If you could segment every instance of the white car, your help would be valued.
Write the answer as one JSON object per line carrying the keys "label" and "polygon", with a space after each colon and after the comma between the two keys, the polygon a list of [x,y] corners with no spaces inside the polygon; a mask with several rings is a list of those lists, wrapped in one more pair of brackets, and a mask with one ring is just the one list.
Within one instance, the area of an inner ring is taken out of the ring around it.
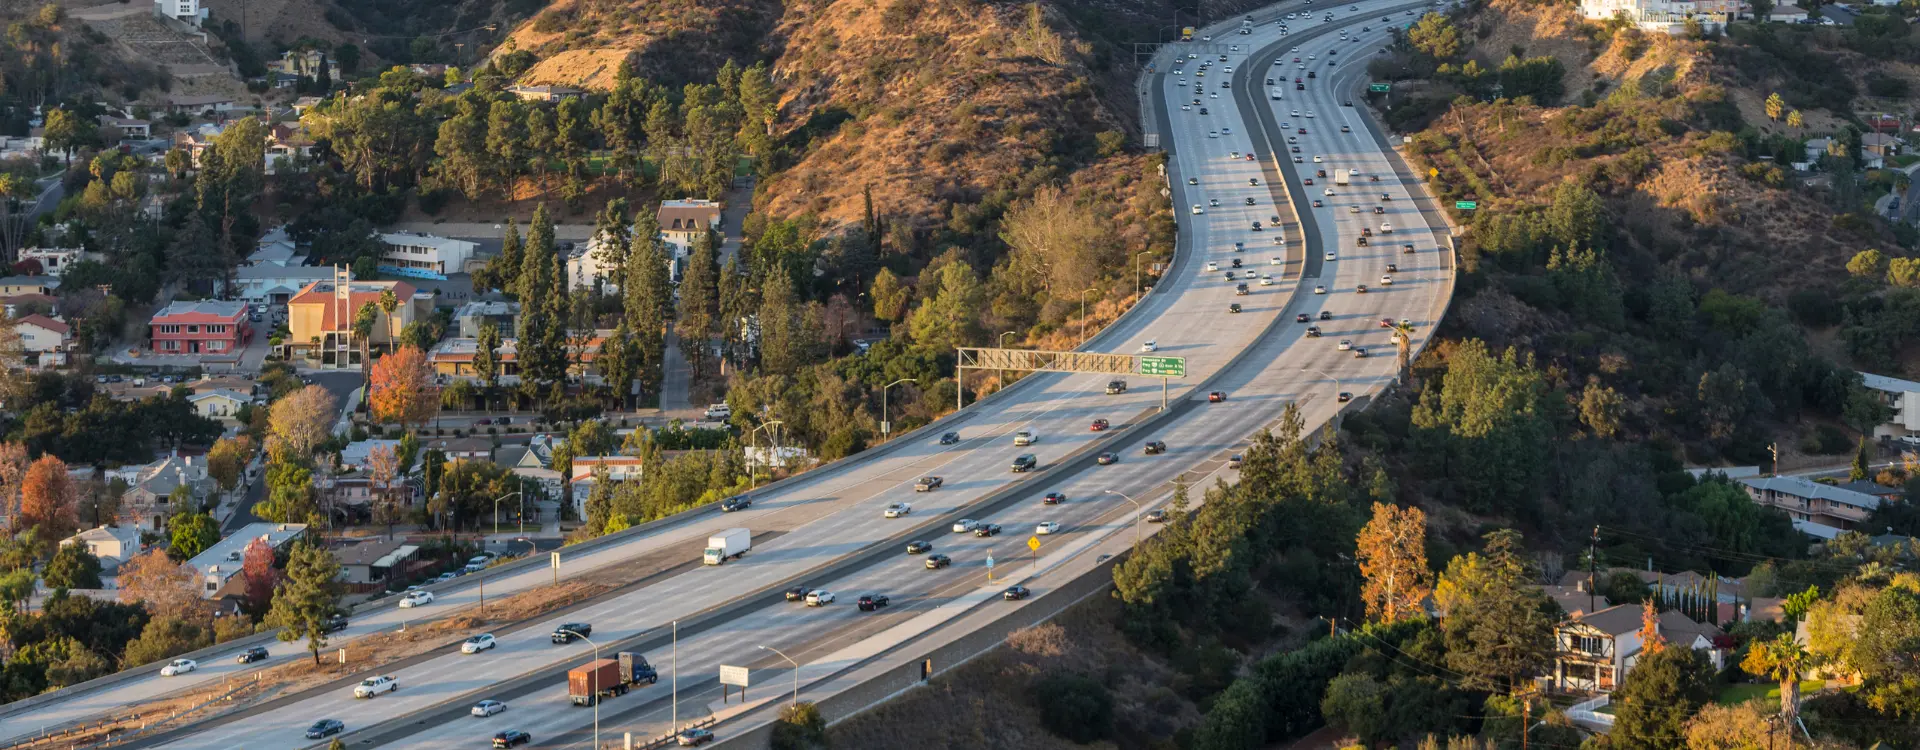
{"label": "white car", "polygon": [[175,659],[162,668],[161,674],[168,677],[182,675],[197,670],[197,662],[190,659]]}
{"label": "white car", "polygon": [[483,700],[474,705],[470,712],[472,716],[484,718],[503,712],[507,707],[506,703],[496,700]]}
{"label": "white car", "polygon": [[1393,277],[1389,275],[1383,275],[1380,280],[1380,285],[1385,286],[1389,286],[1393,284]]}
{"label": "white car", "polygon": [[1311,119],[1315,117],[1315,113],[1311,110],[1309,110],[1303,115],[1307,118]]}
{"label": "white car", "polygon": [[807,594],[805,601],[805,605],[814,607],[823,606],[832,603],[836,600],[836,596],[832,592],[825,590],[815,590]]}
{"label": "white car", "polygon": [[1323,257],[1325,261],[1331,262],[1337,260],[1337,254],[1333,251],[1326,251]]}
{"label": "white car", "polygon": [[1150,353],[1153,352],[1157,352],[1157,340],[1150,340],[1141,344],[1141,351]]}
{"label": "white car", "polygon": [[407,593],[399,603],[399,607],[404,608],[412,608],[422,606],[433,602],[435,598],[432,592],[422,590],[418,590]]}
{"label": "white car", "polygon": [[1322,155],[1316,155],[1312,158],[1314,163],[1323,163],[1324,159]]}
{"label": "white car", "polygon": [[462,643],[461,650],[463,654],[475,654],[481,651],[495,648],[497,641],[492,634],[484,633],[469,637]]}
{"label": "white car", "polygon": [[884,517],[889,519],[905,517],[911,513],[912,509],[910,503],[901,503],[897,502],[887,506],[883,513]]}
{"label": "white car", "polygon": [[1349,176],[1356,177],[1360,176],[1359,170],[1355,169],[1349,169]]}
{"label": "white car", "polygon": [[1338,346],[1338,351],[1350,351],[1353,347],[1351,340],[1346,340],[1344,339],[1339,341]]}
{"label": "white car", "polygon": [[1301,116],[1300,110],[1291,110],[1290,115],[1296,117]]}
{"label": "white car", "polygon": [[1220,131],[1224,134],[1231,134],[1231,128],[1223,126]]}
{"label": "white car", "polygon": [[1274,256],[1270,258],[1270,266],[1283,266],[1285,262],[1283,257],[1278,256]]}
{"label": "white car", "polygon": [[1182,111],[1192,111],[1192,105],[1188,104],[1182,104],[1181,107]]}
{"label": "white car", "polygon": [[1325,285],[1316,285],[1314,288],[1314,294],[1319,295],[1323,295],[1327,293]]}
{"label": "white car", "polygon": [[397,678],[391,675],[382,675],[382,676],[367,678],[354,688],[354,698],[371,698],[379,694],[396,691],[398,686]]}
{"label": "white car", "polygon": [[978,527],[979,522],[971,519],[961,519],[953,524],[951,528],[952,532],[959,533],[971,532]]}
{"label": "white car", "polygon": [[1323,192],[1324,196],[1331,197],[1335,195],[1334,189],[1330,188],[1326,188]]}
{"label": "white car", "polygon": [[1056,532],[1061,528],[1060,524],[1053,522],[1044,522],[1037,525],[1035,530],[1035,534],[1040,535],[1050,535]]}
{"label": "white car", "polygon": [[1383,222],[1380,227],[1380,232],[1383,234],[1391,234],[1393,230],[1392,225],[1389,223]]}
{"label": "white car", "polygon": [[1213,131],[1209,131],[1208,136],[1210,138],[1219,138],[1219,131],[1215,130],[1211,130]]}
{"label": "white car", "polygon": [[1022,430],[1015,433],[1013,440],[1014,445],[1019,446],[1026,446],[1038,442],[1037,432],[1029,430]]}
{"label": "white car", "polygon": [[1206,270],[1210,272],[1217,272],[1219,269],[1217,262],[1206,262]]}
{"label": "white car", "polygon": [[1275,284],[1274,280],[1271,274],[1266,274],[1261,277],[1259,284],[1262,286],[1270,286]]}
{"label": "white car", "polygon": [[1191,207],[1191,213],[1195,215],[1199,215],[1204,214],[1204,208],[1199,204],[1193,204]]}

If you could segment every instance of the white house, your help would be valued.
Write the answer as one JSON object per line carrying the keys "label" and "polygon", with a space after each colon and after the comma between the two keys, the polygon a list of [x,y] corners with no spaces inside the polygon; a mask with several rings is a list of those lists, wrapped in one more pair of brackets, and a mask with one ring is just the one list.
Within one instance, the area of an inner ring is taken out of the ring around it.
{"label": "white house", "polygon": [[83,531],[60,542],[61,547],[77,544],[84,545],[88,552],[100,560],[104,574],[116,571],[120,564],[144,552],[140,539],[142,531],[138,527],[109,525]]}
{"label": "white house", "polygon": [[572,458],[568,483],[570,490],[570,498],[574,504],[577,517],[585,518],[586,504],[594,486],[596,469],[604,469],[610,482],[617,483],[641,479],[643,471],[643,461],[639,456],[585,456]]}
{"label": "white house", "polygon": [[662,238],[670,247],[675,258],[683,258],[691,252],[692,244],[697,237],[710,231],[720,231],[722,221],[722,204],[714,201],[697,199],[693,200],[672,200],[662,202],[657,212],[657,218],[662,234]]}
{"label": "white house", "polygon": [[154,7],[155,15],[173,19],[196,27],[200,26],[207,16],[207,10],[201,6],[200,0],[155,0]]}
{"label": "white house", "polygon": [[581,289],[593,289],[597,281],[604,294],[617,294],[619,290],[618,286],[609,280],[609,271],[612,266],[604,261],[601,238],[596,237],[583,243],[576,244],[567,259],[567,277],[572,288]]}
{"label": "white house", "polygon": [[1778,23],[1799,23],[1807,19],[1810,15],[1803,9],[1793,4],[1782,4],[1774,7],[1769,14],[1767,21]]}
{"label": "white house", "polygon": [[245,551],[256,539],[265,541],[269,547],[277,551],[303,535],[308,527],[304,524],[253,523],[245,526],[193,558],[187,563],[194,567],[199,577],[200,593],[210,599],[229,579],[242,572]]}
{"label": "white house", "polygon": [[341,450],[340,463],[345,468],[358,471],[367,471],[371,465],[371,455],[376,448],[383,447],[398,453],[400,449],[400,441],[392,439],[369,439],[350,443]]}
{"label": "white house", "polygon": [[241,408],[252,402],[252,398],[245,394],[226,389],[212,389],[191,394],[188,399],[201,416],[224,422],[234,422]]}
{"label": "white house", "polygon": [[1891,410],[1887,421],[1875,426],[1872,433],[1876,439],[1891,439],[1903,442],[1913,448],[1920,448],[1920,382],[1862,372],[1862,382],[1865,387],[1875,392],[1883,404]]}
{"label": "white house", "polygon": [[396,233],[381,233],[378,238],[389,247],[382,254],[379,268],[382,272],[411,277],[443,280],[450,274],[463,273],[468,260],[473,256],[478,244],[468,241],[406,232]]}
{"label": "white house", "polygon": [[23,349],[28,352],[39,354],[41,366],[65,364],[65,354],[71,349],[72,341],[71,325],[38,313],[15,320],[15,330],[20,337]]}
{"label": "white house", "polygon": [[1717,28],[1741,10],[1743,4],[1738,0],[1581,0],[1580,5],[1583,15],[1590,20],[1604,21],[1623,16],[1643,30],[1684,33],[1686,20],[1695,19],[1709,29]]}
{"label": "white house", "polygon": [[21,250],[18,255],[20,261],[34,260],[39,262],[43,274],[61,276],[74,264],[85,258],[85,252],[79,248],[41,248],[35,247]]}
{"label": "white house", "polygon": [[270,265],[280,267],[299,266],[304,258],[288,234],[286,227],[282,225],[268,230],[257,243],[256,250],[247,258],[247,265],[252,266]]}
{"label": "white house", "polygon": [[236,287],[235,296],[241,300],[256,304],[285,304],[295,295],[310,284],[334,280],[333,268],[296,265],[279,265],[269,262],[237,267],[234,272]]}

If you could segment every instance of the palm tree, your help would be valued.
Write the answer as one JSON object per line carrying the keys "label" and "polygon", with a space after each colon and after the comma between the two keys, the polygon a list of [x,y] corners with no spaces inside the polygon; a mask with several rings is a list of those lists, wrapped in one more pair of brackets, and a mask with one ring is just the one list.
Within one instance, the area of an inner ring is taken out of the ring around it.
{"label": "palm tree", "polygon": [[382,291],[378,301],[379,308],[386,314],[389,340],[389,351],[393,352],[397,344],[397,332],[391,329],[394,324],[394,314],[399,305],[399,301],[392,288]]}
{"label": "palm tree", "polygon": [[[370,302],[362,305],[355,314],[352,324],[352,334],[361,342],[362,356],[363,386],[368,385],[370,380],[370,344],[372,332],[378,320],[378,310],[375,303]],[[362,404],[367,402],[363,395]]]}
{"label": "palm tree", "polygon": [[1410,366],[1411,338],[1413,327],[1410,321],[1403,321],[1390,326],[1395,332],[1393,339],[1397,350],[1397,371],[1399,380],[1403,386],[1410,386]]}
{"label": "palm tree", "polygon": [[1795,640],[1791,633],[1782,633],[1773,640],[1754,644],[1740,667],[1751,674],[1766,674],[1780,682],[1781,709],[1780,714],[1789,727],[1794,726],[1800,697],[1799,686],[1801,676],[1815,665],[1816,657]]}

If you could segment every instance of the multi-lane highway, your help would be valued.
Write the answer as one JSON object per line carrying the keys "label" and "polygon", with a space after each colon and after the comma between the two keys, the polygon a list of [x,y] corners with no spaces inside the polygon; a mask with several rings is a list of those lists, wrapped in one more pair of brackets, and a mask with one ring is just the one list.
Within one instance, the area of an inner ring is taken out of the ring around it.
{"label": "multi-lane highway", "polygon": [[[307,745],[301,731],[318,718],[346,721],[350,740],[413,747],[475,747],[505,727],[530,731],[537,746],[565,746],[585,738],[594,712],[570,706],[561,671],[592,656],[589,644],[554,646],[546,635],[560,621],[591,621],[596,643],[634,643],[668,676],[678,665],[681,722],[708,714],[718,664],[751,666],[759,683],[780,681],[785,662],[754,647],[772,646],[806,663],[985,586],[985,557],[1015,558],[1041,522],[1060,524],[1048,546],[1109,533],[1132,522],[1131,506],[1106,490],[1136,493],[1213,462],[1296,402],[1311,427],[1336,416],[1342,391],[1362,399],[1392,379],[1395,357],[1381,318],[1411,320],[1420,346],[1444,307],[1452,268],[1415,205],[1416,191],[1393,169],[1370,122],[1350,106],[1369,54],[1384,44],[1383,12],[1404,25],[1407,3],[1371,2],[1335,9],[1336,22],[1324,23],[1325,4],[1307,21],[1257,24],[1247,36],[1231,32],[1235,22],[1213,30],[1220,42],[1175,45],[1150,80],[1172,155],[1168,168],[1183,241],[1170,273],[1136,311],[1088,343],[1089,350],[1131,352],[1152,339],[1163,353],[1187,357],[1190,377],[1174,384],[1182,401],[1166,416],[1157,415],[1159,394],[1138,380],[1127,394],[1105,395],[1106,376],[1040,375],[968,409],[952,424],[761,494],[749,512],[694,514],[571,562],[580,569],[693,546],[716,529],[742,525],[756,532],[755,549],[743,559],[720,567],[664,566],[654,579],[617,596],[499,633],[498,649],[464,656],[451,645],[384,670],[400,680],[399,692],[356,701],[346,686],[310,691],[155,739],[169,747],[278,748]],[[180,678],[142,677],[0,720],[0,736],[14,736],[226,676],[230,657],[203,661],[205,673]],[[602,706],[603,726],[648,737],[670,726],[669,679]],[[774,590],[795,583],[836,591],[841,602],[820,609],[785,604]],[[432,605],[404,613],[416,621],[469,606],[476,593],[457,585]],[[925,538],[954,565],[934,571],[901,547],[910,538]],[[358,618],[347,636],[397,627],[402,612],[390,608]],[[945,529],[959,514],[1003,526],[1003,536],[984,538]],[[487,583],[493,595],[538,584],[551,574],[541,568]],[[486,720],[464,716],[467,705],[482,697],[506,700],[511,708]],[[860,613],[852,602],[864,593],[888,594],[892,607]],[[1037,454],[1041,471],[1009,474],[1014,454]],[[938,491],[914,494],[910,484],[923,473],[947,478]],[[882,519],[881,508],[899,500],[915,504],[905,519]],[[1120,457],[1112,466],[1091,462],[1096,440]],[[1335,169],[1358,170],[1357,182],[1345,187],[1328,185]],[[1036,430],[1039,443],[1015,448],[1008,437],[1016,430]],[[301,657],[298,645],[279,645],[275,660]],[[1307,6],[1290,3],[1260,13],[1262,20]],[[1143,455],[1147,440],[1166,441],[1165,455]],[[938,431],[958,430],[959,445],[938,445]],[[665,646],[674,621],[682,622],[676,650]],[[1049,490],[1068,495],[1063,505],[1041,504]],[[1114,430],[1090,432],[1094,418],[1110,419]],[[1370,354],[1365,359],[1339,347],[1342,339]],[[1205,403],[1208,389],[1226,394],[1223,403]],[[1368,247],[1357,247],[1362,228],[1374,231]],[[995,599],[979,606],[1024,606]]]}

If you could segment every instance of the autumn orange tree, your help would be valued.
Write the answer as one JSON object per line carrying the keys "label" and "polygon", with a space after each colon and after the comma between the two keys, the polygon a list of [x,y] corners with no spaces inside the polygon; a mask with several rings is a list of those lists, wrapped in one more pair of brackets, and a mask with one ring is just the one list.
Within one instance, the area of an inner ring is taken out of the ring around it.
{"label": "autumn orange tree", "polygon": [[201,598],[197,590],[197,572],[189,565],[173,561],[164,550],[155,549],[122,563],[118,577],[121,601],[125,603],[141,603],[154,618],[168,618],[187,619],[199,609]]}
{"label": "autumn orange tree", "polygon": [[72,535],[77,524],[77,494],[65,463],[53,455],[44,455],[29,467],[22,482],[21,527],[39,529],[42,538],[52,540],[64,539]]}
{"label": "autumn orange tree", "polygon": [[1392,623],[1420,615],[1421,602],[1432,592],[1432,573],[1428,567],[1424,546],[1426,520],[1423,512],[1417,507],[1401,508],[1390,504],[1375,502],[1371,520],[1363,527],[1357,539],[1357,557],[1364,580],[1362,593],[1368,617],[1386,623]]}
{"label": "autumn orange tree", "polygon": [[436,400],[432,391],[432,370],[423,352],[418,347],[406,346],[380,359],[374,366],[370,377],[369,404],[374,419],[380,422],[407,425],[422,424],[432,416]]}

